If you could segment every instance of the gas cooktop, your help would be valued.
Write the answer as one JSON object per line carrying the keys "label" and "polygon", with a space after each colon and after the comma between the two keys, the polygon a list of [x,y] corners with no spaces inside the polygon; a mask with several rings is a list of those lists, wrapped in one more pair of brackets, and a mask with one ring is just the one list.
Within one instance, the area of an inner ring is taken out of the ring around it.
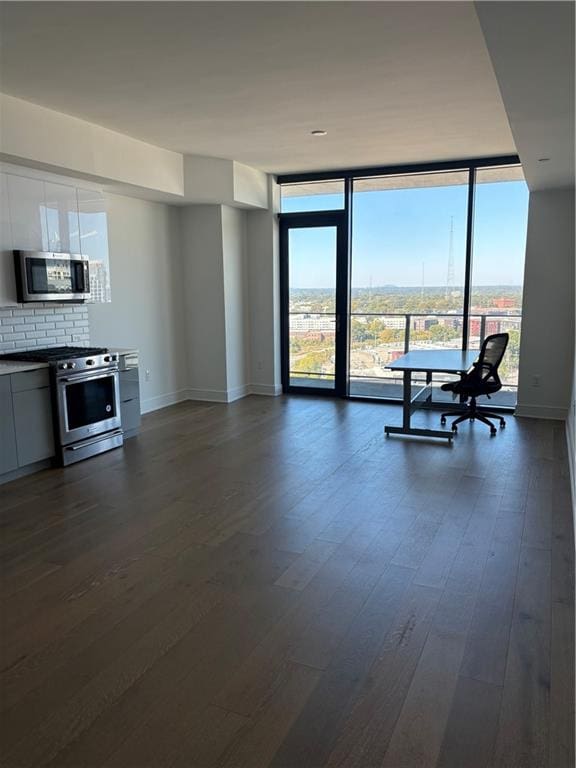
{"label": "gas cooktop", "polygon": [[65,346],[61,347],[52,347],[11,353],[0,355],[0,360],[6,360],[28,362],[52,362],[69,359],[94,356],[107,353],[108,348],[92,347],[84,347]]}

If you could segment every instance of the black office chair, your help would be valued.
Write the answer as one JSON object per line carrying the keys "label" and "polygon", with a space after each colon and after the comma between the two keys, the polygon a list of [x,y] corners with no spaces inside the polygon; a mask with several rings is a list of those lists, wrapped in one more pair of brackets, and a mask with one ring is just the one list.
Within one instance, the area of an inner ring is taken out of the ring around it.
{"label": "black office chair", "polygon": [[[505,428],[505,419],[498,414],[478,409],[476,398],[484,395],[488,397],[502,388],[502,383],[498,375],[498,369],[504,355],[510,336],[506,333],[499,333],[488,336],[483,343],[478,359],[474,362],[472,367],[459,381],[445,384],[440,388],[444,391],[451,391],[469,401],[465,412],[452,422],[452,431],[456,433],[458,424],[467,420],[473,421],[478,420],[489,426],[491,436],[497,435],[497,430],[488,417],[500,420],[500,428]],[[441,414],[441,423],[446,425],[446,417],[452,416],[455,412],[450,412]]]}

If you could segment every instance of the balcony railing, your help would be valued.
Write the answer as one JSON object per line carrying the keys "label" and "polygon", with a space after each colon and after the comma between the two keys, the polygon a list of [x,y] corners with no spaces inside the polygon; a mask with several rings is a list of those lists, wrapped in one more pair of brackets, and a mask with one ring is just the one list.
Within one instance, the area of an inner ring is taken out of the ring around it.
{"label": "balcony railing", "polygon": [[[351,395],[402,399],[401,379],[397,373],[386,368],[388,364],[409,351],[436,349],[462,349],[464,314],[442,313],[405,313],[401,314],[351,313],[349,377]],[[508,313],[470,315],[468,321],[468,349],[479,349],[487,335],[503,331],[510,332],[511,340],[500,370],[504,386],[500,392],[493,396],[493,403],[501,405],[515,405],[518,376],[518,352],[521,327],[521,314]],[[435,399],[442,401],[451,399],[450,395],[441,392],[438,386],[435,390]],[[440,385],[454,377],[438,374],[435,378]]]}
{"label": "balcony railing", "polygon": [[[462,349],[464,315],[455,313],[369,313],[353,312],[350,316],[350,339],[349,372],[350,394],[356,396],[397,399],[402,398],[402,381],[397,373],[385,367],[406,352],[421,349]],[[323,313],[292,313],[297,321],[291,329],[291,380],[294,384],[323,386],[330,384],[334,374],[334,325],[322,325]],[[468,349],[479,349],[486,336],[501,331],[510,332],[510,342],[500,372],[504,387],[492,399],[493,405],[515,405],[518,376],[518,355],[521,326],[521,315],[515,311],[505,313],[471,314],[468,319]],[[441,402],[452,399],[449,394],[441,392],[440,385],[453,377],[438,374],[435,378],[434,398]],[[416,385],[419,377],[415,376]]]}

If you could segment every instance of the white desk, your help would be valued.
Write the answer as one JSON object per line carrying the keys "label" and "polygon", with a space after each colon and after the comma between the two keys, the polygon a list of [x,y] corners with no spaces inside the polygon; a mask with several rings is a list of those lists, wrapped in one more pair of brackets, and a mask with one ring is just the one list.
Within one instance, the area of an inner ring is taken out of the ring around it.
{"label": "white desk", "polygon": [[[417,406],[423,392],[431,390],[432,374],[437,373],[463,374],[469,369],[480,353],[476,350],[467,350],[463,352],[458,350],[432,350],[430,351],[416,351],[405,354],[386,367],[390,369],[403,372],[403,422],[401,427],[389,426],[384,427],[386,435],[397,434],[439,438],[446,439],[451,442],[454,433],[448,431],[413,428],[411,424],[411,414]],[[426,385],[413,396],[412,391],[412,372],[426,372]],[[426,400],[430,400],[429,393]]]}

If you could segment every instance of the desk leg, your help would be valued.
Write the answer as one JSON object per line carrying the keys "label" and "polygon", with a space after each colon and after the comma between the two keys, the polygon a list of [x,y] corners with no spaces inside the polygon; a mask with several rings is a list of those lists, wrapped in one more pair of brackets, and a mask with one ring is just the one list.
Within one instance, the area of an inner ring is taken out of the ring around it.
{"label": "desk leg", "polygon": [[[393,434],[446,439],[451,444],[453,437],[453,433],[445,431],[411,428],[412,395],[411,388],[412,371],[403,371],[403,422],[402,427],[385,426],[385,432],[386,436]],[[429,375],[431,379],[431,374],[427,374],[427,381]]]}
{"label": "desk leg", "polygon": [[409,432],[411,423],[411,401],[412,397],[411,388],[411,377],[412,375],[410,371],[404,371],[403,376],[403,429]]}

